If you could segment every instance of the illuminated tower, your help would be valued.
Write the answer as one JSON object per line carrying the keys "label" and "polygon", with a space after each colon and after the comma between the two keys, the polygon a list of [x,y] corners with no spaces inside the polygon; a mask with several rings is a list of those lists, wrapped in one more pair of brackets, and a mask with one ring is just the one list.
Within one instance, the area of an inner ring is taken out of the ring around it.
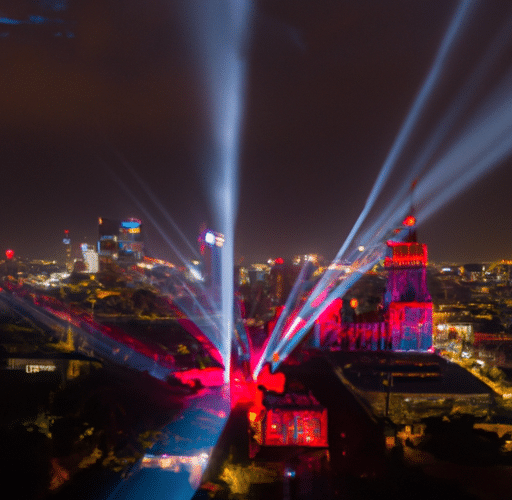
{"label": "illuminated tower", "polygon": [[203,260],[203,273],[206,284],[214,297],[218,303],[220,299],[220,291],[222,278],[221,273],[221,252],[224,242],[224,236],[221,234],[208,229],[206,229],[201,234],[199,238],[201,253]]}
{"label": "illuminated tower", "polygon": [[73,266],[71,254],[71,241],[70,237],[69,230],[65,230],[64,233],[63,243],[65,246],[65,251],[66,255],[65,260],[65,264],[66,270],[70,272],[71,271]]}
{"label": "illuminated tower", "polygon": [[387,285],[384,300],[384,308],[388,322],[388,348],[397,351],[427,351],[432,345],[432,300],[427,287],[426,277],[427,251],[426,245],[417,242],[414,226],[415,222],[414,218],[410,216],[404,221],[404,225],[409,227],[408,237],[402,242],[388,241],[390,255],[385,260],[385,266],[388,271]]}

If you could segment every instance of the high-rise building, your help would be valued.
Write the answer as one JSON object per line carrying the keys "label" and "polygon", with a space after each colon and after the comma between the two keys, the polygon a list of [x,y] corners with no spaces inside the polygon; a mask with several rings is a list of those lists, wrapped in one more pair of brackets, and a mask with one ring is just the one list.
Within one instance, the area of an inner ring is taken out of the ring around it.
{"label": "high-rise building", "polygon": [[142,224],[141,220],[134,218],[130,218],[120,222],[119,229],[119,235],[118,244],[119,254],[118,259],[121,261],[141,261],[144,256],[144,246],[142,232]]}
{"label": "high-rise building", "polygon": [[98,242],[98,256],[101,265],[110,263],[117,260],[118,256],[118,239],[119,223],[114,220],[100,217],[98,227],[99,231]]}
{"label": "high-rise building", "polygon": [[121,221],[99,217],[99,226],[98,253],[100,264],[106,264],[116,262],[123,264],[141,261],[144,257],[144,245],[141,219],[129,218]]}
{"label": "high-rise building", "polygon": [[94,247],[84,243],[81,246],[82,257],[85,265],[86,271],[89,273],[97,273],[99,269],[98,254]]}
{"label": "high-rise building", "polygon": [[205,229],[201,234],[199,238],[200,246],[200,250],[203,262],[203,276],[205,283],[211,290],[215,297],[220,297],[220,291],[222,278],[221,271],[221,252],[224,242],[224,236],[221,234],[208,229]]}
{"label": "high-rise building", "polygon": [[71,252],[71,240],[69,232],[69,230],[65,230],[64,233],[63,243],[65,247],[65,266],[67,270],[67,271],[71,271],[73,266]]}

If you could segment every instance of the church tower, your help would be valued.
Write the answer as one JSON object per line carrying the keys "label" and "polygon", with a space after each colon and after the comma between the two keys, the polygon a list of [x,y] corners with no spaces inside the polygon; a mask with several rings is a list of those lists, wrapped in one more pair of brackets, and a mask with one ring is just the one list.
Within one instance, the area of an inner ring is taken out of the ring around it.
{"label": "church tower", "polygon": [[415,219],[409,215],[404,221],[404,225],[408,233],[404,241],[387,241],[390,255],[385,259],[385,266],[388,272],[387,282],[383,305],[388,327],[388,348],[394,351],[428,351],[432,346],[432,300],[427,287],[426,275],[427,257],[427,245],[416,242]]}

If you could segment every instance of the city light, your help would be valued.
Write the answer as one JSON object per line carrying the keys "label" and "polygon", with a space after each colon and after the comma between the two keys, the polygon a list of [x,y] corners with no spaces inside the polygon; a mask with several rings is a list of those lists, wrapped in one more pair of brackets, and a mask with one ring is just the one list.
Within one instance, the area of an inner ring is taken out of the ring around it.
{"label": "city light", "polygon": [[405,226],[411,227],[415,225],[416,224],[416,220],[414,216],[409,215],[404,219],[403,224]]}
{"label": "city light", "polygon": [[210,245],[214,245],[215,241],[215,236],[213,232],[209,231],[205,233],[204,239],[206,243]]}
{"label": "city light", "polygon": [[[20,242],[7,236],[4,242],[17,248],[5,250],[0,305],[32,323],[27,327],[7,317],[5,332],[26,350],[30,341],[17,342],[27,331],[44,339],[43,359],[5,346],[5,369],[35,384],[60,376],[47,408],[71,412],[43,430],[48,438],[55,431],[54,446],[46,447],[53,490],[70,481],[73,467],[96,462],[94,474],[116,453],[134,456],[112,475],[111,498],[148,496],[188,500],[200,486],[197,497],[234,498],[273,497],[264,480],[254,480],[264,467],[277,471],[271,479],[280,498],[339,495],[354,488],[376,492],[382,483],[399,491],[404,485],[390,480],[412,470],[414,478],[433,489],[454,471],[463,478],[449,433],[439,431],[444,425],[458,428],[453,440],[462,443],[463,466],[474,473],[480,459],[503,465],[512,455],[512,389],[501,370],[511,363],[498,350],[512,341],[511,303],[512,269],[476,264],[460,268],[447,263],[427,269],[427,245],[417,242],[416,228],[488,172],[505,163],[512,151],[512,72],[489,73],[490,66],[507,58],[512,16],[476,54],[479,59],[471,72],[462,63],[473,54],[456,54],[473,27],[476,1],[464,0],[445,6],[440,24],[422,48],[431,58],[424,75],[417,60],[408,82],[407,104],[388,98],[383,106],[399,113],[385,119],[398,127],[371,144],[373,174],[351,155],[342,158],[326,144],[315,143],[320,135],[305,119],[314,158],[297,149],[299,140],[281,141],[281,168],[291,182],[286,191],[277,177],[256,170],[276,163],[268,143],[278,141],[265,118],[275,118],[256,99],[249,110],[256,123],[244,128],[246,78],[250,75],[250,99],[264,93],[256,86],[263,77],[261,54],[273,44],[274,36],[255,52],[249,45],[253,3],[249,0],[180,1],[183,14],[171,35],[163,35],[165,23],[156,30],[158,40],[189,36],[181,43],[191,51],[196,71],[178,50],[166,64],[164,51],[153,51],[172,82],[157,78],[149,64],[140,74],[150,78],[141,88],[139,74],[132,75],[140,89],[175,98],[150,116],[160,126],[157,135],[138,122],[132,137],[149,144],[154,152],[146,159],[165,166],[165,170],[150,169],[171,210],[189,217],[192,245],[136,170],[115,151],[115,155],[130,174],[128,181],[100,158],[97,199],[110,191],[102,176],[109,173],[141,218],[117,219],[114,234],[106,234],[112,220],[101,217],[97,247],[88,245],[79,223],[72,219],[73,246],[69,230],[57,229],[58,250],[66,255],[67,274],[25,263]],[[358,170],[323,192],[312,182],[299,191],[295,182],[305,176],[329,178],[295,163],[303,155],[314,165],[335,159],[341,169]],[[77,353],[105,369],[88,384],[71,384],[61,402],[62,390],[75,374],[71,356]],[[310,59],[319,45],[305,29],[300,52],[273,57],[272,68],[287,69],[294,59]],[[174,192],[194,162],[210,205],[204,208],[202,197]],[[315,78],[325,80],[324,75],[298,70],[289,77],[274,73],[274,82],[292,81],[296,101]],[[156,255],[160,236],[179,264],[144,255],[142,219]],[[309,216],[265,205],[280,197],[287,203],[291,191]],[[256,237],[271,255],[284,255],[260,264],[247,263],[260,249],[242,238]],[[509,428],[496,439],[486,429],[472,442],[469,438],[480,425],[494,425],[501,417]],[[264,225],[237,220],[239,196],[261,219]],[[314,219],[314,210],[325,210],[311,195],[321,191],[331,212],[324,226]],[[11,438],[36,436],[38,449],[43,437],[32,421],[18,419],[23,432]],[[34,15],[25,21],[0,17],[0,25],[49,24],[50,18]],[[267,23],[281,23],[281,14],[270,9],[256,16],[261,32]],[[460,63],[465,84],[434,103],[441,90],[453,84]],[[296,231],[324,228],[313,244],[304,234],[299,245],[293,241]],[[179,155],[168,162],[158,142],[159,133]],[[188,118],[183,126],[169,117],[164,114],[175,106]],[[100,417],[80,428],[77,415],[85,410]],[[244,179],[253,182],[251,189],[239,189],[239,160],[244,162]],[[366,70],[365,77],[390,67],[386,58]],[[288,228],[277,232],[270,220],[278,212]],[[180,91],[201,101],[190,113]],[[345,144],[364,142],[366,137],[353,122],[358,140],[345,136]],[[201,123],[200,136],[186,144],[192,128]],[[343,238],[333,250],[330,237],[341,229]],[[73,413],[64,403],[69,394],[78,401]],[[493,364],[483,346],[498,346]],[[113,193],[113,213],[126,208]],[[315,18],[327,37],[336,30]],[[336,254],[331,262],[307,250]],[[143,29],[135,29],[132,48],[138,46]],[[258,63],[249,74],[245,65],[250,56]],[[319,142],[340,135],[334,126]],[[282,119],[281,129],[304,127]],[[123,382],[109,385],[117,369]],[[171,235],[170,227],[180,236],[183,250]],[[127,390],[127,409],[117,398]],[[352,191],[365,193],[362,200],[351,199]],[[367,463],[383,456],[375,471]],[[296,20],[307,18],[296,4]],[[136,147],[114,134],[114,142]],[[62,126],[59,112],[51,131]],[[305,112],[317,112],[315,98]],[[440,465],[444,478],[431,477]],[[136,94],[122,90],[119,100]],[[320,57],[322,65],[337,52]],[[75,81],[59,71],[62,82]],[[351,110],[334,103],[331,110]],[[68,180],[68,171],[53,169]],[[452,234],[461,227],[455,217]],[[70,215],[59,214],[62,225]],[[477,458],[467,466],[470,452]],[[395,67],[410,68],[397,60]]]}

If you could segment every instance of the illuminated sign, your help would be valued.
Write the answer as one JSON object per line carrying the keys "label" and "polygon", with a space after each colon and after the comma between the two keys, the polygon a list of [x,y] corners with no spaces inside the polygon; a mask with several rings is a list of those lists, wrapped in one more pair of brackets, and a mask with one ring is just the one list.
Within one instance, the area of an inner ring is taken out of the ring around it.
{"label": "illuminated sign", "polygon": [[25,372],[28,373],[37,373],[46,371],[47,372],[52,372],[56,370],[56,366],[55,365],[51,365],[27,364],[25,367]]}
{"label": "illuminated sign", "polygon": [[131,220],[123,221],[121,223],[121,227],[129,229],[132,229],[139,228],[139,232],[140,230],[141,222],[142,221],[138,220],[133,219],[135,220]]}
{"label": "illuminated sign", "polygon": [[140,227],[139,225],[138,227],[128,228],[128,232],[134,234],[140,233],[141,232]]}

